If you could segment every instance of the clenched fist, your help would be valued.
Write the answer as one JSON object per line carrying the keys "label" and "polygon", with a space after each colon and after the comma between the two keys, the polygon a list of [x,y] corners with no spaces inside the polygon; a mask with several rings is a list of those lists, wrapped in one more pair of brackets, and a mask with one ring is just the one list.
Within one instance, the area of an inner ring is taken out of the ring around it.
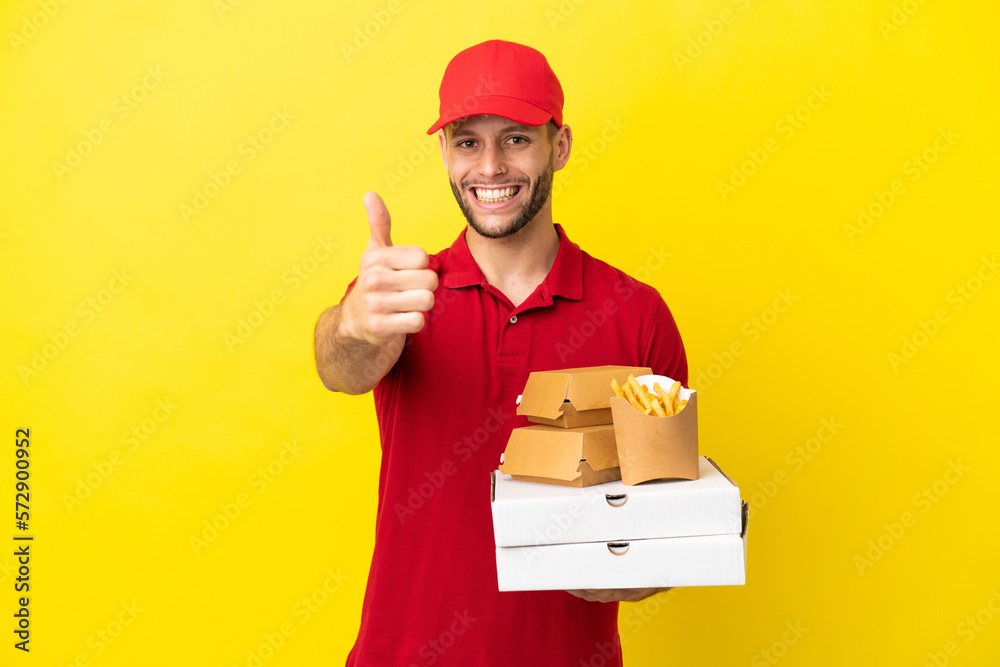
{"label": "clenched fist", "polygon": [[429,268],[429,255],[419,246],[393,246],[390,236],[391,220],[385,204],[376,192],[367,192],[364,198],[370,232],[370,239],[361,259],[358,277],[354,287],[343,303],[341,330],[344,335],[379,346],[386,344],[399,336],[420,331],[425,324],[424,314],[434,306],[434,292],[438,284],[438,275]]}

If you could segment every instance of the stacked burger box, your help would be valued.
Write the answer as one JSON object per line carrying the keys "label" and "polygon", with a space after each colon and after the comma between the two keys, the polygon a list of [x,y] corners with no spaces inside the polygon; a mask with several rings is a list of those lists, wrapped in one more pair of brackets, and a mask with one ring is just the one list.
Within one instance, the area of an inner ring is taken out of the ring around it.
{"label": "stacked burger box", "polygon": [[519,401],[516,414],[525,416],[537,425],[513,429],[500,468],[503,473],[509,474],[516,480],[580,487],[621,479],[610,401],[612,378],[623,384],[630,374],[648,374],[649,368],[621,366],[601,366],[531,373]]}
{"label": "stacked burger box", "polygon": [[512,430],[499,470],[492,473],[491,498],[499,591],[734,585],[744,584],[747,508],[740,498],[738,487],[713,460],[698,455],[696,392],[682,388],[688,406],[668,418],[642,414],[623,399],[614,398],[611,379],[623,385],[630,374],[651,389],[653,382],[673,382],[668,378],[652,375],[649,368],[602,366],[530,373],[516,412],[537,424]]}

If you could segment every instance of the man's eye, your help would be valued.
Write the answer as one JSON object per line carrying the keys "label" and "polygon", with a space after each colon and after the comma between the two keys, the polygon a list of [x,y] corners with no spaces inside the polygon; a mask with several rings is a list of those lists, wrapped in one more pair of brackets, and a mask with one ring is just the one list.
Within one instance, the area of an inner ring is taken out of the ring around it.
{"label": "man's eye", "polygon": [[458,146],[462,148],[471,148],[474,143],[472,140],[466,140],[458,143]]}
{"label": "man's eye", "polygon": [[522,144],[527,142],[525,141],[527,141],[525,137],[518,136],[514,136],[509,139],[510,142],[517,144]]}

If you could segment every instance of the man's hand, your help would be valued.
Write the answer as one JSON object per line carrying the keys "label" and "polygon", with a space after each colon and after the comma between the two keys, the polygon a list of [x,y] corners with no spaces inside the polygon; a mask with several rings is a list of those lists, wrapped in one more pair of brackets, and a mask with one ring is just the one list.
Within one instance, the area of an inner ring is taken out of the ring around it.
{"label": "man's hand", "polygon": [[376,346],[384,345],[399,337],[422,330],[425,322],[424,314],[434,306],[434,291],[438,284],[437,274],[428,268],[429,260],[428,253],[418,246],[393,246],[390,236],[391,220],[385,204],[376,192],[368,192],[364,198],[370,232],[369,242],[361,258],[359,274],[354,287],[343,303],[343,311],[340,323],[340,333],[347,337],[365,341]]}
{"label": "man's hand", "polygon": [[644,599],[658,593],[670,590],[670,588],[645,588],[641,589],[598,589],[568,590],[567,592],[573,595],[589,601],[606,602],[632,602]]}
{"label": "man's hand", "polygon": [[434,306],[434,291],[438,284],[437,274],[428,268],[430,258],[424,250],[415,246],[393,246],[390,237],[390,217],[382,199],[374,192],[369,192],[364,197],[371,237],[362,256],[358,277],[351,291],[339,304],[326,309],[319,317],[314,332],[316,366],[319,377],[328,389],[353,394],[365,393],[373,389],[397,361],[403,350],[406,334],[420,331],[425,324],[424,314]]}

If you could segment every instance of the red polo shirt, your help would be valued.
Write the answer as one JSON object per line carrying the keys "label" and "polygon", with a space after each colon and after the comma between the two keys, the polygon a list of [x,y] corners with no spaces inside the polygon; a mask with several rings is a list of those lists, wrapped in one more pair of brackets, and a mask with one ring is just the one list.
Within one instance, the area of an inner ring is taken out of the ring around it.
{"label": "red polo shirt", "polygon": [[530,371],[611,364],[646,366],[687,384],[687,364],[681,339],[670,312],[657,291],[584,252],[556,225],[561,241],[548,277],[517,307],[486,280],[467,247],[464,230],[452,246],[432,257],[431,266],[440,272],[434,307],[420,332],[410,335],[400,359],[373,391],[382,445],[375,547],[362,612],[360,632],[346,665],[360,667],[543,665],[549,667],[612,666],[621,664],[616,603],[587,602],[562,591],[498,592],[489,494],[490,472],[496,469],[512,428],[530,424],[514,412]]}

